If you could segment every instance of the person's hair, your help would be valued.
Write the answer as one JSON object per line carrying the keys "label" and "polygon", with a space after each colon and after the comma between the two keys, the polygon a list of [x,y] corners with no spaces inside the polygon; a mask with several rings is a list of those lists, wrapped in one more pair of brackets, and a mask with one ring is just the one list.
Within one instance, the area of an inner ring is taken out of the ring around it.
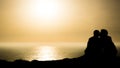
{"label": "person's hair", "polygon": [[94,32],[93,32],[95,36],[98,36],[100,34],[99,30],[94,30]]}
{"label": "person's hair", "polygon": [[101,29],[101,35],[103,36],[107,36],[108,35],[108,31],[105,29]]}

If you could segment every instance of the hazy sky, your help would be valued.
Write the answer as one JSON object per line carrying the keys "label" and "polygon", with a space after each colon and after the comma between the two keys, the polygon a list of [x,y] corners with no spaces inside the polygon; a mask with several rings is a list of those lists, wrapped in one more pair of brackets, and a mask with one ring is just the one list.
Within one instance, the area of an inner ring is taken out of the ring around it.
{"label": "hazy sky", "polygon": [[101,30],[100,29],[104,28],[108,30],[110,34],[108,35],[112,36],[113,40],[113,41],[120,42],[120,18],[120,1],[118,0],[0,0],[0,42],[87,42],[88,38],[93,35],[92,34],[93,30],[97,29]]}

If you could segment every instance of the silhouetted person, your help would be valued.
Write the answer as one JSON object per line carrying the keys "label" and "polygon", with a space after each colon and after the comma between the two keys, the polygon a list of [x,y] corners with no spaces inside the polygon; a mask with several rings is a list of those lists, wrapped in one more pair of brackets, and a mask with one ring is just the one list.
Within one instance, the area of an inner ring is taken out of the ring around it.
{"label": "silhouetted person", "polygon": [[90,57],[88,58],[93,58],[98,56],[100,52],[101,48],[100,50],[100,40],[99,35],[100,37],[100,32],[98,30],[94,30],[93,34],[95,34],[93,36],[89,38],[87,45],[87,47],[85,51],[85,56]]}
{"label": "silhouetted person", "polygon": [[108,31],[105,29],[101,29],[100,38],[100,44],[102,49],[101,53],[102,51],[102,56],[108,58],[112,58],[116,56],[117,52],[117,50],[110,36],[108,36]]}

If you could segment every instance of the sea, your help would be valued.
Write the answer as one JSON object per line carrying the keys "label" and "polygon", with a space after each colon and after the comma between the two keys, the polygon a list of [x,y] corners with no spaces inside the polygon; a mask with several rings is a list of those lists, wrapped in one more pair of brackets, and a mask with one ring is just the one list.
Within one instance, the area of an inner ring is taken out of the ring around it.
{"label": "sea", "polygon": [[[31,60],[46,61],[59,60],[67,58],[75,58],[80,57],[84,55],[84,50],[86,49],[87,45],[86,43],[82,42],[77,42],[73,43],[69,42],[55,43],[34,43],[36,42],[30,43],[32,42],[28,43],[17,43],[19,42],[15,43],[8,42],[6,43],[0,43],[0,59],[3,60],[9,61],[22,60],[33,61]],[[120,43],[116,43],[115,45],[116,45],[118,52],[118,57],[120,54]]]}

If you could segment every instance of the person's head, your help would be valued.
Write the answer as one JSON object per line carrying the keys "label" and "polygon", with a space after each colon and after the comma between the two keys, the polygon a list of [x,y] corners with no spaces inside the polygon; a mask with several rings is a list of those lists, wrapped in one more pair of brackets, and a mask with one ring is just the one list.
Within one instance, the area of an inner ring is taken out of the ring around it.
{"label": "person's head", "polygon": [[101,29],[101,34],[100,32],[101,37],[105,37],[108,36],[108,31],[105,29]]}
{"label": "person's head", "polygon": [[95,37],[98,37],[100,34],[99,30],[94,30],[94,32],[93,32]]}

